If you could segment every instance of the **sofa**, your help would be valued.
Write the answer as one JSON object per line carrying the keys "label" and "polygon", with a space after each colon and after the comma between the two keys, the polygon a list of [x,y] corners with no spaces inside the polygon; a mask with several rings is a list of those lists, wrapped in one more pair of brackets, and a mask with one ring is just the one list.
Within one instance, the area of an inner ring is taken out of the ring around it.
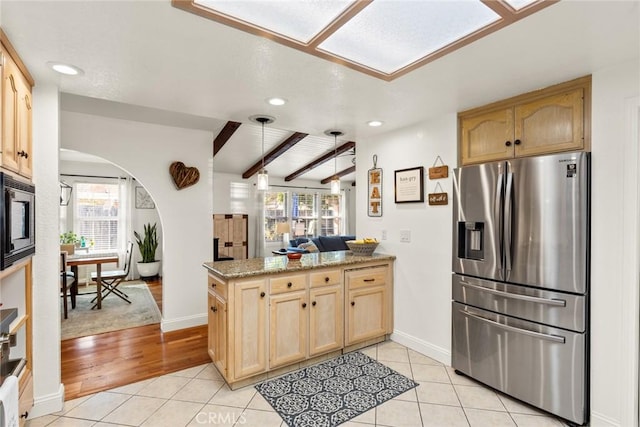
{"label": "sofa", "polygon": [[309,253],[310,251],[305,248],[299,248],[300,245],[311,242],[317,247],[319,252],[338,251],[349,250],[349,249],[345,242],[349,240],[355,240],[355,235],[342,235],[340,236],[320,236],[309,239],[303,238],[291,239],[287,251],[292,252]]}

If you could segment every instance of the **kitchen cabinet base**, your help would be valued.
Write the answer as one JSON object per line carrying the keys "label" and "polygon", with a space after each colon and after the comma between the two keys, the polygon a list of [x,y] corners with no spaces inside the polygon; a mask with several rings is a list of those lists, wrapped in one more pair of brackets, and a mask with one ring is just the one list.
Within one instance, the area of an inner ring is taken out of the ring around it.
{"label": "kitchen cabinet base", "polygon": [[[247,378],[231,383],[227,383],[230,389],[234,390],[251,385],[289,373],[339,356],[343,354],[358,350],[388,340],[390,335],[386,335],[378,338],[359,343],[334,351],[285,366]],[[225,376],[220,372],[223,377]]]}

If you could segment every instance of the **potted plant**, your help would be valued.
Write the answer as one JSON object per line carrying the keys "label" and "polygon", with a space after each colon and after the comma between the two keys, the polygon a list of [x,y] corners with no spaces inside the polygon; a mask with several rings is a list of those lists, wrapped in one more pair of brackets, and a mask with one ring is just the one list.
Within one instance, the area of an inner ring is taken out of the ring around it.
{"label": "potted plant", "polygon": [[75,247],[80,241],[76,233],[72,231],[68,231],[60,235],[60,250],[65,251],[70,255],[74,254]]}
{"label": "potted plant", "polygon": [[155,223],[152,225],[149,223],[144,225],[144,234],[142,238],[138,232],[134,231],[135,238],[142,257],[141,261],[137,263],[138,271],[141,277],[152,277],[158,275],[160,265],[160,261],[155,259],[155,254],[158,246],[157,231],[157,224]]}

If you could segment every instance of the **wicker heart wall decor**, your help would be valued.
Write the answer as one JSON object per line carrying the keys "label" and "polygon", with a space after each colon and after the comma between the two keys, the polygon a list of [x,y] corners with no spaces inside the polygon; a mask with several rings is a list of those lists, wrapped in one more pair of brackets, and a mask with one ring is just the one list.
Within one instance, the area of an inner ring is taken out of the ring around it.
{"label": "wicker heart wall decor", "polygon": [[189,167],[185,166],[183,162],[175,161],[170,166],[169,171],[178,190],[180,190],[195,184],[198,182],[200,175],[198,169],[195,167]]}

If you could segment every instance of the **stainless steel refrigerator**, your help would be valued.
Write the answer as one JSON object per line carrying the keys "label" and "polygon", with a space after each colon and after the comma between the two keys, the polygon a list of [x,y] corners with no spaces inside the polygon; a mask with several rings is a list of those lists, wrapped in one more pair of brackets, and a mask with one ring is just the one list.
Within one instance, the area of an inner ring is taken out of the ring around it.
{"label": "stainless steel refrigerator", "polygon": [[577,424],[588,423],[588,390],[590,239],[590,153],[574,152],[460,167],[454,171],[452,311],[452,365],[454,369],[511,396]]}

